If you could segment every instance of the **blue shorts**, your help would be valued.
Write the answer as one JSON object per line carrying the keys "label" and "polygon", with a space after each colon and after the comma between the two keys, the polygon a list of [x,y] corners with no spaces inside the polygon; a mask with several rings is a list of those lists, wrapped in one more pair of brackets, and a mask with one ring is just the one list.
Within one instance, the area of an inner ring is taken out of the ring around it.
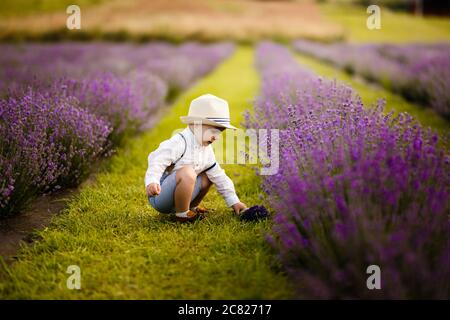
{"label": "blue shorts", "polygon": [[[174,202],[174,193],[176,185],[176,171],[172,171],[170,174],[164,173],[160,180],[161,191],[159,195],[155,196],[149,196],[148,199],[152,207],[161,213],[176,213]],[[191,199],[191,203],[195,199],[200,192],[201,188],[201,177],[200,173],[197,177]]]}

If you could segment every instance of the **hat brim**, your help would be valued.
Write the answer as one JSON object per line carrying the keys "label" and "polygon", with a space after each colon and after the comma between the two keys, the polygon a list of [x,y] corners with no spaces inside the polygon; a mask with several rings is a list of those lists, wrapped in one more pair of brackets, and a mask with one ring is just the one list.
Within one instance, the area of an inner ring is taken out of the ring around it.
{"label": "hat brim", "polygon": [[226,124],[220,123],[207,119],[201,117],[185,116],[181,116],[180,119],[183,123],[188,124],[192,124],[195,122],[201,122],[202,124],[211,125],[217,127],[231,129],[237,130],[235,129],[238,129],[230,124]]}

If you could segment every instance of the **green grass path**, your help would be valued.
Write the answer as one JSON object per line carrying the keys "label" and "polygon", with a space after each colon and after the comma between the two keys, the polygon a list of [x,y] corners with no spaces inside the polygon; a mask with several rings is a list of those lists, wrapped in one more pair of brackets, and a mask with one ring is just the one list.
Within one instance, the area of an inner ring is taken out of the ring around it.
{"label": "green grass path", "polygon": [[392,111],[396,113],[403,112],[407,112],[417,119],[423,126],[432,128],[445,135],[449,132],[450,126],[449,122],[436,113],[433,109],[416,105],[407,101],[399,95],[378,86],[372,86],[362,81],[356,80],[350,75],[327,63],[307,55],[294,52],[294,56],[299,63],[311,69],[319,75],[340,81],[352,87],[360,95],[362,100],[365,105],[371,105],[381,98],[386,99],[386,106],[385,110],[389,112]]}
{"label": "green grass path", "polygon": [[[241,112],[251,107],[250,103],[257,93],[259,86],[259,79],[253,67],[253,49],[241,46],[233,56],[180,97],[160,122],[150,131],[134,139],[105,165],[105,169],[97,175],[95,181],[82,187],[80,193],[62,214],[54,218],[52,225],[36,235],[40,239],[32,246],[22,248],[15,263],[0,268],[0,298],[81,299],[91,298],[136,299],[242,299],[251,298],[278,299],[291,297],[292,291],[287,280],[274,260],[274,256],[264,239],[264,234],[270,227],[270,220],[254,223],[243,223],[234,217],[214,188],[205,198],[204,203],[211,211],[208,219],[187,225],[178,224],[166,216],[160,215],[149,206],[145,194],[143,181],[148,153],[169,137],[174,129],[183,128],[178,117],[187,113],[189,103],[194,97],[209,92],[229,100],[232,122],[238,124],[242,119]],[[243,202],[251,205],[259,201],[259,181],[248,166],[238,165],[224,165],[225,170],[235,182],[237,192]],[[81,269],[81,290],[68,290],[66,286],[67,275],[66,270],[69,265],[78,265]]]}

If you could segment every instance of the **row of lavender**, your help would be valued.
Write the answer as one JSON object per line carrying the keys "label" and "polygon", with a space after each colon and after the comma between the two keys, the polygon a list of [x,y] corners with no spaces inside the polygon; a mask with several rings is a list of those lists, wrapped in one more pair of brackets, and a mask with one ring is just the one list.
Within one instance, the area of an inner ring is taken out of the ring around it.
{"label": "row of lavender", "polygon": [[[329,80],[322,79],[297,64],[286,48],[270,43],[262,43],[257,50],[257,66],[263,78],[262,91],[255,103],[254,113],[245,115],[248,127],[284,129],[280,131],[280,169],[276,175],[263,179],[263,188],[271,205],[276,212],[273,229],[268,239],[278,252],[278,256],[297,286],[300,297],[331,298],[450,298],[450,225],[448,220],[450,175],[448,154],[438,146],[438,136],[429,130],[423,128],[407,114],[396,116],[383,114],[383,101],[370,108],[365,108],[360,99],[350,88]],[[373,264],[381,268],[381,290],[368,290],[366,269]]]}
{"label": "row of lavender", "polygon": [[389,89],[401,94],[406,98],[421,104],[428,105],[446,118],[450,118],[450,44],[412,44],[403,46],[386,44],[370,44],[360,45],[340,43],[332,44],[322,44],[300,40],[293,43],[294,48],[299,51],[330,62],[350,73],[355,73],[362,76],[368,80],[377,82]]}
{"label": "row of lavender", "polygon": [[216,65],[232,52],[233,45],[227,43],[208,45],[189,43],[178,46],[162,43],[142,45],[116,44],[92,44],[67,43],[51,45],[28,44],[24,46],[2,45],[0,49],[0,168],[0,216],[19,211],[31,201],[36,195],[53,191],[62,187],[77,185],[89,171],[90,164],[99,157],[111,154],[112,150],[121,143],[126,136],[151,126],[155,119],[155,113],[170,97],[213,69]]}

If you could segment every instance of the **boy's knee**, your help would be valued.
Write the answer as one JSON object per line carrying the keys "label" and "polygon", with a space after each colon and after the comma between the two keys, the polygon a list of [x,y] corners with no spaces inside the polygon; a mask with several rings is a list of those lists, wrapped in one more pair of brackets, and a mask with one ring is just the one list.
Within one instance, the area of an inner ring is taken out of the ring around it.
{"label": "boy's knee", "polygon": [[185,181],[195,183],[197,176],[197,175],[194,169],[190,166],[185,166],[177,170],[176,175],[176,179],[178,184],[181,181]]}

